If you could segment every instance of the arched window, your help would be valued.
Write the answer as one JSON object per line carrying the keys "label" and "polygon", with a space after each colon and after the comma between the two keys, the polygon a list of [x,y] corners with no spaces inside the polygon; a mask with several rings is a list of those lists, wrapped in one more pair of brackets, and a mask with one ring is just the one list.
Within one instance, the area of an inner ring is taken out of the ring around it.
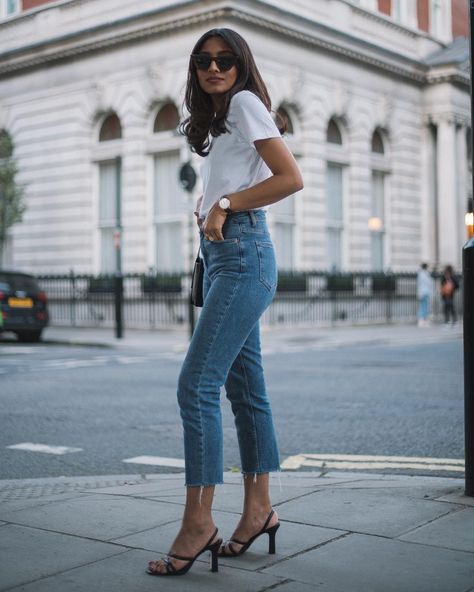
{"label": "arched window", "polygon": [[[97,164],[99,173],[98,210],[99,254],[100,273],[111,273],[117,270],[116,241],[116,230],[121,224],[120,216],[121,208],[120,200],[121,190],[121,162],[120,158],[121,148],[121,142],[117,142],[122,138],[122,128],[120,120],[115,112],[110,112],[105,117],[100,128],[98,138],[99,144],[104,143],[100,148],[100,160]],[[109,147],[105,144],[110,142]]]}
{"label": "arched window", "polygon": [[[292,135],[296,132],[295,131],[292,119],[287,110],[284,106],[281,106],[277,109],[277,113],[283,122],[285,122],[287,127],[286,132],[288,135]],[[277,119],[277,126],[279,122],[277,117]]]}
{"label": "arched window", "polygon": [[121,123],[119,117],[115,113],[111,113],[104,120],[100,129],[99,136],[99,142],[102,142],[119,139],[122,137],[122,130]]}
{"label": "arched window", "polygon": [[371,147],[372,154],[373,153],[379,154],[383,155],[385,153],[383,140],[381,135],[379,131],[375,130],[372,136]]}
{"label": "arched window", "polygon": [[13,143],[10,136],[7,131],[2,129],[0,132],[0,159],[8,158],[12,156],[13,152]]}
{"label": "arched window", "polygon": [[386,235],[387,227],[386,223],[387,195],[386,184],[387,186],[387,158],[383,134],[381,130],[375,129],[372,135],[371,142],[371,151],[372,155],[371,162],[371,184],[370,207],[368,222],[368,228],[370,240],[370,262],[372,271],[382,271],[387,266],[386,255],[386,245],[387,239]]}
{"label": "arched window", "polygon": [[164,105],[158,112],[154,122],[153,133],[157,133],[165,131],[171,131],[176,129],[179,124],[179,114],[177,109],[175,105],[171,102]]}
{"label": "arched window", "polygon": [[335,121],[332,118],[329,122],[327,129],[326,137],[327,143],[341,145],[343,144],[342,137],[339,127]]}
{"label": "arched window", "polygon": [[328,270],[341,270],[344,262],[344,196],[345,176],[344,171],[346,164],[347,156],[344,151],[343,144],[343,137],[340,127],[332,117],[327,125],[326,136],[327,147],[326,182],[326,264]]}

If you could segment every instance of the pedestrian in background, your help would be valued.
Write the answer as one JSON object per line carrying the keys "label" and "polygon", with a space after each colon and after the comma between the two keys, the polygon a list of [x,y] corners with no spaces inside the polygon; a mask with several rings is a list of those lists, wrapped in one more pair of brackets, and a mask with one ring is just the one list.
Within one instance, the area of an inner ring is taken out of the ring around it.
{"label": "pedestrian in background", "polygon": [[455,294],[459,287],[459,283],[454,273],[452,265],[447,265],[444,270],[441,280],[440,288],[440,292],[443,303],[444,313],[444,320],[447,325],[451,319],[453,325],[457,322],[457,317],[454,300]]}
{"label": "pedestrian in background", "polygon": [[430,305],[433,292],[433,280],[431,275],[429,272],[427,263],[422,263],[417,274],[417,297],[419,304],[417,313],[418,323],[418,327],[425,327],[429,325]]}
{"label": "pedestrian in background", "polygon": [[[202,36],[194,48],[190,59],[185,101],[189,115],[182,128],[193,151],[205,157],[202,169],[203,195],[198,204],[201,252],[204,262],[204,304],[181,371],[178,383],[178,398],[184,433],[186,502],[181,527],[166,558],[149,562],[148,572],[154,575],[181,575],[187,572],[197,557],[206,550],[211,551],[212,570],[217,571],[219,556],[234,557],[242,554],[259,535],[269,534],[269,553],[275,553],[275,535],[279,526],[278,516],[272,508],[269,492],[269,471],[280,471],[278,450],[269,400],[266,392],[260,352],[259,319],[272,300],[276,289],[277,274],[274,250],[266,223],[266,207],[300,190],[303,186],[299,169],[270,113],[271,101],[247,43],[239,34],[229,29],[213,29]],[[215,485],[223,483],[223,436],[220,403],[220,389],[224,384],[235,418],[244,482],[243,513],[231,539],[223,545],[211,513]]]}

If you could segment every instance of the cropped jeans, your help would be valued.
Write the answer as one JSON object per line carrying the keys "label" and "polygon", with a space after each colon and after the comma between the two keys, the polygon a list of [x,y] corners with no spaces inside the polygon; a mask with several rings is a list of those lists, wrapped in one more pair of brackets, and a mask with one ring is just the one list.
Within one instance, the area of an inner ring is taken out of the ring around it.
{"label": "cropped jeans", "polygon": [[223,483],[223,435],[220,402],[220,388],[224,386],[234,415],[243,475],[253,475],[280,470],[278,450],[271,409],[266,390],[261,358],[259,319],[272,300],[276,289],[277,274],[274,250],[267,227],[265,212],[259,210],[229,214],[223,226],[224,240],[210,242],[201,234],[201,252],[204,262],[204,303],[178,381],[178,399],[184,434],[185,486],[206,486]]}

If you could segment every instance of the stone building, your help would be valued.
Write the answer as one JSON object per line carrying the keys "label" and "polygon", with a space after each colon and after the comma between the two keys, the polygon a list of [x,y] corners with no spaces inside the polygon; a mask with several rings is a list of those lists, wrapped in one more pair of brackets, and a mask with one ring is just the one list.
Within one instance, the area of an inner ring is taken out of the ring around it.
{"label": "stone building", "polygon": [[188,196],[178,181],[179,169],[189,160],[198,171],[200,159],[191,153],[175,128],[180,119],[189,53],[197,38],[210,27],[227,26],[238,30],[249,42],[272,97],[273,107],[286,113],[290,124],[286,141],[300,163],[305,182],[304,191],[270,208],[269,217],[281,269],[415,270],[422,259],[437,267],[449,262],[459,268],[466,235],[464,220],[470,197],[470,126],[468,28],[467,3],[463,0],[141,0],[0,0],[0,132],[11,136],[19,169],[18,181],[25,186],[27,206],[23,221],[11,228],[3,265],[39,273],[94,273],[115,271],[119,259],[124,272],[188,269],[197,238],[191,210],[201,187]]}

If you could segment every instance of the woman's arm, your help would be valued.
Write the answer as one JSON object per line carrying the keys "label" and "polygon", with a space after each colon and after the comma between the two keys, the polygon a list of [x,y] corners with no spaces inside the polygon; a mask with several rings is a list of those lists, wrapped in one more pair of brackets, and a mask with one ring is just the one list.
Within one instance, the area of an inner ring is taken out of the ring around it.
{"label": "woman's arm", "polygon": [[[236,193],[228,194],[232,211],[240,211],[262,207],[279,201],[303,188],[303,180],[297,164],[293,156],[281,138],[270,138],[256,141],[255,145],[258,152],[273,174],[271,177],[251,187]],[[216,240],[223,240],[222,227],[227,215],[216,203],[209,212],[203,225],[203,230],[206,237],[210,237]]]}

